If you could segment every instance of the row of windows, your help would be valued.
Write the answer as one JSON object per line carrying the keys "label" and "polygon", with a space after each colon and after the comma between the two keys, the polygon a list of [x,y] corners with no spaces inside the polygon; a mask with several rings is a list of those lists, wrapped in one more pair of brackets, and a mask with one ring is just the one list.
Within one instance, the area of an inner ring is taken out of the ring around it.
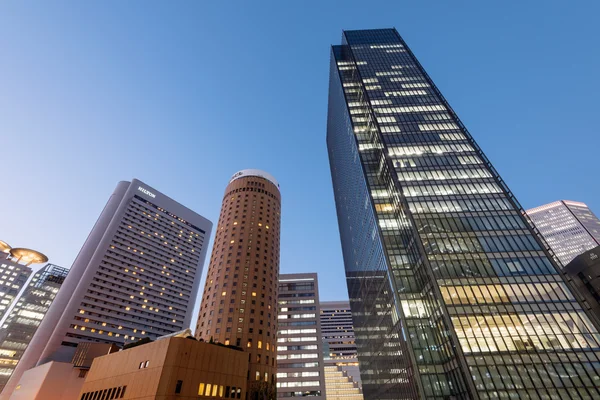
{"label": "row of windows", "polygon": [[574,298],[567,288],[565,284],[561,282],[554,282],[552,283],[542,283],[532,284],[528,283],[497,285],[444,286],[439,287],[441,291],[444,301],[448,304],[484,304],[507,303],[535,302],[558,301],[574,301]]}
{"label": "row of windows", "polygon": [[320,376],[320,375],[319,371],[307,371],[303,372],[278,372],[277,374],[277,378],[288,378],[307,377],[311,377]]}
{"label": "row of windows", "polygon": [[[443,179],[445,171],[450,170],[449,166],[466,165],[474,165],[482,163],[481,159],[475,155],[459,155],[435,153],[431,153],[426,155],[421,154],[408,158],[397,159],[393,161],[396,168],[406,169],[418,168],[429,168],[436,167],[434,171],[441,175],[433,176],[427,179]],[[421,180],[422,175],[414,174],[414,175],[396,170],[398,174],[407,177],[400,180]],[[438,167],[445,167],[441,169],[437,168]],[[427,175],[422,178],[426,179]]]}
{"label": "row of windows", "polygon": [[460,343],[465,353],[473,353],[507,351],[517,351],[559,349],[571,350],[576,349],[598,349],[600,337],[593,328],[587,317],[582,311],[566,312],[490,315],[473,315],[451,318]]}
{"label": "row of windows", "polygon": [[291,346],[277,346],[277,351],[291,351],[310,350],[315,350],[319,347],[316,345],[295,345]]}
{"label": "row of windows", "polygon": [[448,238],[432,238],[428,236],[423,237],[423,244],[427,254],[440,254],[470,252],[503,252],[534,251],[541,250],[539,246],[532,236],[492,236],[472,238],[468,237]]}
{"label": "row of windows", "polygon": [[277,382],[277,388],[296,387],[319,386],[320,386],[320,382],[318,381],[292,381],[290,382]]}
{"label": "row of windows", "polygon": [[277,360],[294,359],[301,359],[318,358],[318,354],[314,353],[300,353],[298,354],[278,354],[277,356]]}
{"label": "row of windows", "polygon": [[403,194],[407,197],[440,196],[463,195],[481,194],[502,193],[502,189],[495,183],[485,182],[468,182],[470,183],[458,184],[440,184],[430,185],[408,186],[403,186]]}
{"label": "row of windows", "polygon": [[448,153],[473,152],[474,150],[472,146],[467,144],[434,144],[430,145],[401,146],[393,146],[388,148],[389,154],[392,157],[410,155],[418,155],[432,153],[442,154],[443,153]]}
{"label": "row of windows", "polygon": [[[473,375],[476,390],[488,390],[507,394],[501,390],[510,390],[512,397],[517,398],[539,398],[540,394],[539,388],[544,387],[556,394],[552,397],[543,397],[556,399],[579,398],[580,393],[583,398],[591,398],[586,392],[585,387],[593,388],[597,386],[597,382],[600,377],[600,364],[587,362],[577,363],[548,363],[542,364],[526,365],[519,364],[505,365],[470,366],[470,370]],[[553,384],[559,387],[563,386],[579,388],[579,394],[575,391],[564,389],[560,394],[552,389]],[[534,389],[527,392],[526,389]],[[514,389],[522,389],[517,391]]]}
{"label": "row of windows", "polygon": [[445,259],[443,260],[435,260],[435,256],[431,256],[430,264],[435,273],[441,278],[470,277],[503,276],[528,275],[545,275],[556,274],[556,271],[552,265],[546,258],[536,257],[504,258],[487,260],[483,255],[478,259],[449,259],[450,255],[437,256]]}
{"label": "row of windows", "polygon": [[409,210],[414,213],[441,213],[456,212],[479,211],[502,211],[513,210],[512,206],[508,200],[504,198],[479,198],[473,197],[469,199],[433,201],[409,201]]}
{"label": "row of windows", "polygon": [[315,341],[317,341],[317,337],[305,336],[301,337],[294,337],[278,338],[277,341],[278,343],[295,342]]}
{"label": "row of windows", "polygon": [[[456,217],[446,216],[443,218],[432,217],[428,218],[415,218],[415,223],[419,232],[427,233],[483,231],[498,230],[519,230],[526,229],[522,220],[518,215],[490,215],[483,217]],[[385,206],[377,203],[376,210],[380,206]]]}
{"label": "row of windows", "polygon": [[[250,188],[245,187],[241,188],[235,189],[229,192],[224,195],[224,199],[230,196],[235,193],[248,191],[251,192],[256,192],[264,194],[276,200],[278,200],[278,198],[270,192],[262,189],[254,188]],[[278,212],[279,208],[276,202],[276,209]]]}
{"label": "row of windows", "polygon": [[278,324],[279,327],[296,326],[310,326],[315,325],[318,323],[315,321],[279,321]]}
{"label": "row of windows", "polygon": [[[432,133],[428,134],[424,133],[416,133],[406,132],[405,134],[399,135],[386,135],[385,140],[386,144],[390,145],[407,144],[425,142],[431,142],[436,143],[446,141],[463,141],[467,139],[462,133]],[[377,148],[372,144],[370,143],[370,136],[366,133],[360,133],[356,135],[359,142],[359,151],[367,150]],[[381,126],[382,133],[400,133],[404,129],[397,125],[393,125],[389,126]]]}
{"label": "row of windows", "polygon": [[281,335],[302,334],[315,333],[316,333],[316,329],[289,329],[287,330],[280,330],[279,333]]}
{"label": "row of windows", "polygon": [[315,287],[315,286],[314,282],[309,282],[305,283],[281,283],[279,284],[279,288],[280,290],[289,291],[314,291]]}
{"label": "row of windows", "polygon": [[[491,178],[492,176],[488,170],[480,168],[474,168],[470,169],[451,169],[437,170],[415,171],[401,171],[397,173],[399,181],[411,181],[434,180],[442,180],[455,179],[459,180],[464,179],[472,179]],[[399,160],[394,162],[396,166],[412,161],[412,160]],[[404,168],[401,165],[400,168]]]}
{"label": "row of windows", "polygon": [[[278,300],[278,304],[282,305],[285,304],[314,304],[316,300],[312,299],[307,299],[305,300]],[[281,296],[282,295],[278,296],[281,297]]]}
{"label": "row of windows", "polygon": [[90,392],[83,393],[80,400],[110,400],[123,398],[125,394],[127,386],[118,387]]}
{"label": "row of windows", "polygon": [[240,399],[242,390],[241,388],[233,386],[226,386],[214,384],[206,383],[199,383],[198,396],[209,396],[213,398],[225,398]]}

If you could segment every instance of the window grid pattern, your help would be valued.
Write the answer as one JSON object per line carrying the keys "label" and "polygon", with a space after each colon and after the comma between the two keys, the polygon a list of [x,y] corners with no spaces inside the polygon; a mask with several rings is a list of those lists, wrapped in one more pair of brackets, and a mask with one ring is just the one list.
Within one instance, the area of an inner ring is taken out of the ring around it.
{"label": "window grid pattern", "polygon": [[275,391],[277,320],[277,284],[279,277],[280,220],[281,199],[278,187],[269,180],[259,176],[246,175],[232,180],[227,187],[224,195],[196,328],[196,338],[241,347],[249,354],[248,393],[264,390],[270,393]]}
{"label": "window grid pattern", "polygon": [[[377,222],[372,234],[373,247],[382,242],[386,266],[381,280],[390,279],[394,297],[377,311],[390,314],[394,329],[375,323],[374,318],[355,319],[359,360],[369,359],[363,375],[365,398],[400,398],[397,381],[406,382],[404,395],[433,399],[456,398],[593,398],[599,395],[599,338],[597,329],[564,285],[541,238],[529,227],[516,200],[395,30],[345,31],[343,45],[333,47],[328,136],[331,163],[353,314],[360,312],[364,302],[377,305],[376,296],[389,287],[382,282],[375,293],[368,293],[374,284],[366,263],[359,262],[361,248],[355,248],[360,233],[351,214],[360,208],[372,208]],[[361,176],[371,195],[362,199],[347,192],[345,185],[358,185],[345,175],[356,170],[357,160],[362,166]],[[381,353],[405,357],[410,366],[385,373],[395,367]],[[370,340],[374,334],[395,339],[384,350]],[[407,87],[396,78],[402,77],[414,84],[422,84],[418,90]],[[338,136],[353,134],[355,142]],[[343,153],[353,156],[354,160],[345,160]],[[341,107],[334,102],[345,102],[347,109]]]}
{"label": "window grid pattern", "polygon": [[112,342],[120,345],[147,337],[152,339],[184,329],[183,323],[189,303],[200,255],[205,242],[205,232],[167,211],[135,195],[130,201],[110,244],[74,318],[66,335],[69,341],[93,341]]}
{"label": "window grid pattern", "polygon": [[584,203],[569,201],[558,201],[528,210],[527,213],[556,255],[561,264],[565,266],[577,256],[586,251],[592,249],[600,244],[600,221]]}
{"label": "window grid pattern", "polygon": [[11,260],[8,253],[0,253],[0,319],[4,318],[5,314],[10,308],[19,293],[32,273],[32,269],[15,261]]}
{"label": "window grid pattern", "polygon": [[[277,397],[292,397],[295,392],[299,390],[316,393],[312,397],[319,399],[325,398],[325,388],[321,331],[319,312],[319,293],[317,275],[313,273],[306,274],[280,274],[278,289],[278,313],[277,374]],[[300,299],[304,303],[295,303]],[[303,367],[293,366],[299,364]],[[296,339],[304,339],[297,342]]]}
{"label": "window grid pattern", "polygon": [[52,264],[48,264],[36,272],[23,292],[0,329],[0,390],[5,386],[28,345],[51,305],[68,272],[67,269]]}

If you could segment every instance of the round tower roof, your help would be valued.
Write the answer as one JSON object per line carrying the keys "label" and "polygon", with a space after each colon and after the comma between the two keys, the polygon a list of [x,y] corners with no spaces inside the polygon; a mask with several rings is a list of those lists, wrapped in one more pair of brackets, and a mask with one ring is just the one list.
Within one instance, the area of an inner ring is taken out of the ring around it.
{"label": "round tower roof", "polygon": [[252,176],[264,178],[272,183],[279,189],[279,185],[276,179],[270,174],[264,171],[256,169],[246,169],[239,171],[232,176],[229,183],[230,183],[237,179],[244,177]]}

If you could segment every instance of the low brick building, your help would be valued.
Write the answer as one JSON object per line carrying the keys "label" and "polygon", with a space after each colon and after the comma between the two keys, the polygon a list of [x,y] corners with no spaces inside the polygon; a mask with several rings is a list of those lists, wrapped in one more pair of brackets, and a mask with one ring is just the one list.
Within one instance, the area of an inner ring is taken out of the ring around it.
{"label": "low brick building", "polygon": [[245,398],[248,369],[248,354],[239,349],[198,341],[185,335],[169,337],[104,356],[95,359],[87,376],[79,400],[102,400],[123,399],[156,400],[216,398]]}

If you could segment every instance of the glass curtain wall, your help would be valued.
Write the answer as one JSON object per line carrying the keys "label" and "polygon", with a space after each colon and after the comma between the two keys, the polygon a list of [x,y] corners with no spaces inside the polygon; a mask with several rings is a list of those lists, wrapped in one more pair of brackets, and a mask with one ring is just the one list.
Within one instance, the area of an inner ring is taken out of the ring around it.
{"label": "glass curtain wall", "polygon": [[456,398],[591,399],[600,397],[600,351],[598,330],[569,291],[540,236],[525,221],[521,207],[395,29],[344,32],[341,46],[332,47],[327,139],[334,190],[365,399],[441,399]]}

